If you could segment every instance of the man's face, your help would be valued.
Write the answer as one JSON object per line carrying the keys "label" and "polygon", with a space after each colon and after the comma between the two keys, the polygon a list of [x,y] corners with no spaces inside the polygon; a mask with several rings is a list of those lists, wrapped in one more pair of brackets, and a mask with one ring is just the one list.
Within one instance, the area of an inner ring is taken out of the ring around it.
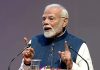
{"label": "man's face", "polygon": [[46,8],[42,17],[43,19],[42,23],[43,23],[44,36],[48,38],[53,38],[51,37],[58,36],[61,32],[62,34],[64,20],[63,19],[62,17],[61,19],[61,9],[57,8],[48,8],[47,10]]}

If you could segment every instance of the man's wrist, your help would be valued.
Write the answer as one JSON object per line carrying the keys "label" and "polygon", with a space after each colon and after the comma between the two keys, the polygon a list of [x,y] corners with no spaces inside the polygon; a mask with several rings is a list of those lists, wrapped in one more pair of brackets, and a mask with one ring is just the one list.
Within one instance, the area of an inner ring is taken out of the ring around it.
{"label": "man's wrist", "polygon": [[27,64],[23,63],[27,66],[30,66],[31,64],[32,63],[28,64]]}
{"label": "man's wrist", "polygon": [[71,58],[70,60],[66,60],[66,65],[68,70],[71,70],[73,65],[73,62]]}
{"label": "man's wrist", "polygon": [[24,61],[24,63],[26,66],[30,66],[31,64],[31,62],[28,62]]}

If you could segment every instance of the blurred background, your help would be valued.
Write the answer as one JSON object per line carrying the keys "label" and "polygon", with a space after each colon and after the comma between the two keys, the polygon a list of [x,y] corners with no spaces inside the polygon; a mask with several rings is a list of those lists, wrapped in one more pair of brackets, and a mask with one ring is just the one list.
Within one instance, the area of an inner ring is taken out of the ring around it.
{"label": "blurred background", "polygon": [[[94,67],[95,70],[99,70],[100,57],[99,53],[100,53],[100,34],[99,29],[100,31],[100,0],[0,0],[0,70],[7,70],[9,63],[13,57],[15,57],[25,46],[23,41],[23,37],[28,37],[28,39],[31,39],[31,37],[41,33],[43,32],[42,29],[42,23],[41,23],[43,11],[45,6],[52,3],[58,3],[62,5],[68,10],[70,18],[69,21],[69,26],[68,28],[69,32],[79,37],[87,42],[88,47],[90,51],[90,52]],[[18,56],[13,62],[11,66],[11,70],[18,70],[18,67],[19,69],[21,63],[22,55]]]}

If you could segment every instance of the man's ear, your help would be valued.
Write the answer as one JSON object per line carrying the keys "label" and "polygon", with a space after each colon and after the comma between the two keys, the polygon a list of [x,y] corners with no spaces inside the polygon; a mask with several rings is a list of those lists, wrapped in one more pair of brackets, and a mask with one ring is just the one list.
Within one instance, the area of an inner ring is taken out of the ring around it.
{"label": "man's ear", "polygon": [[66,27],[68,24],[68,18],[65,18],[64,20],[63,27]]}

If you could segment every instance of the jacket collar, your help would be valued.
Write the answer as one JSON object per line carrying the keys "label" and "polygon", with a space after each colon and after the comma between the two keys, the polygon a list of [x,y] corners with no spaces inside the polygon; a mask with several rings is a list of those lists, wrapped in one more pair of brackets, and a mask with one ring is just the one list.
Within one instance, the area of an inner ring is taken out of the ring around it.
{"label": "jacket collar", "polygon": [[45,36],[45,44],[50,44],[54,42],[56,42],[60,40],[62,40],[66,38],[68,34],[67,30],[65,30],[63,34],[61,36],[53,38],[46,38]]}

